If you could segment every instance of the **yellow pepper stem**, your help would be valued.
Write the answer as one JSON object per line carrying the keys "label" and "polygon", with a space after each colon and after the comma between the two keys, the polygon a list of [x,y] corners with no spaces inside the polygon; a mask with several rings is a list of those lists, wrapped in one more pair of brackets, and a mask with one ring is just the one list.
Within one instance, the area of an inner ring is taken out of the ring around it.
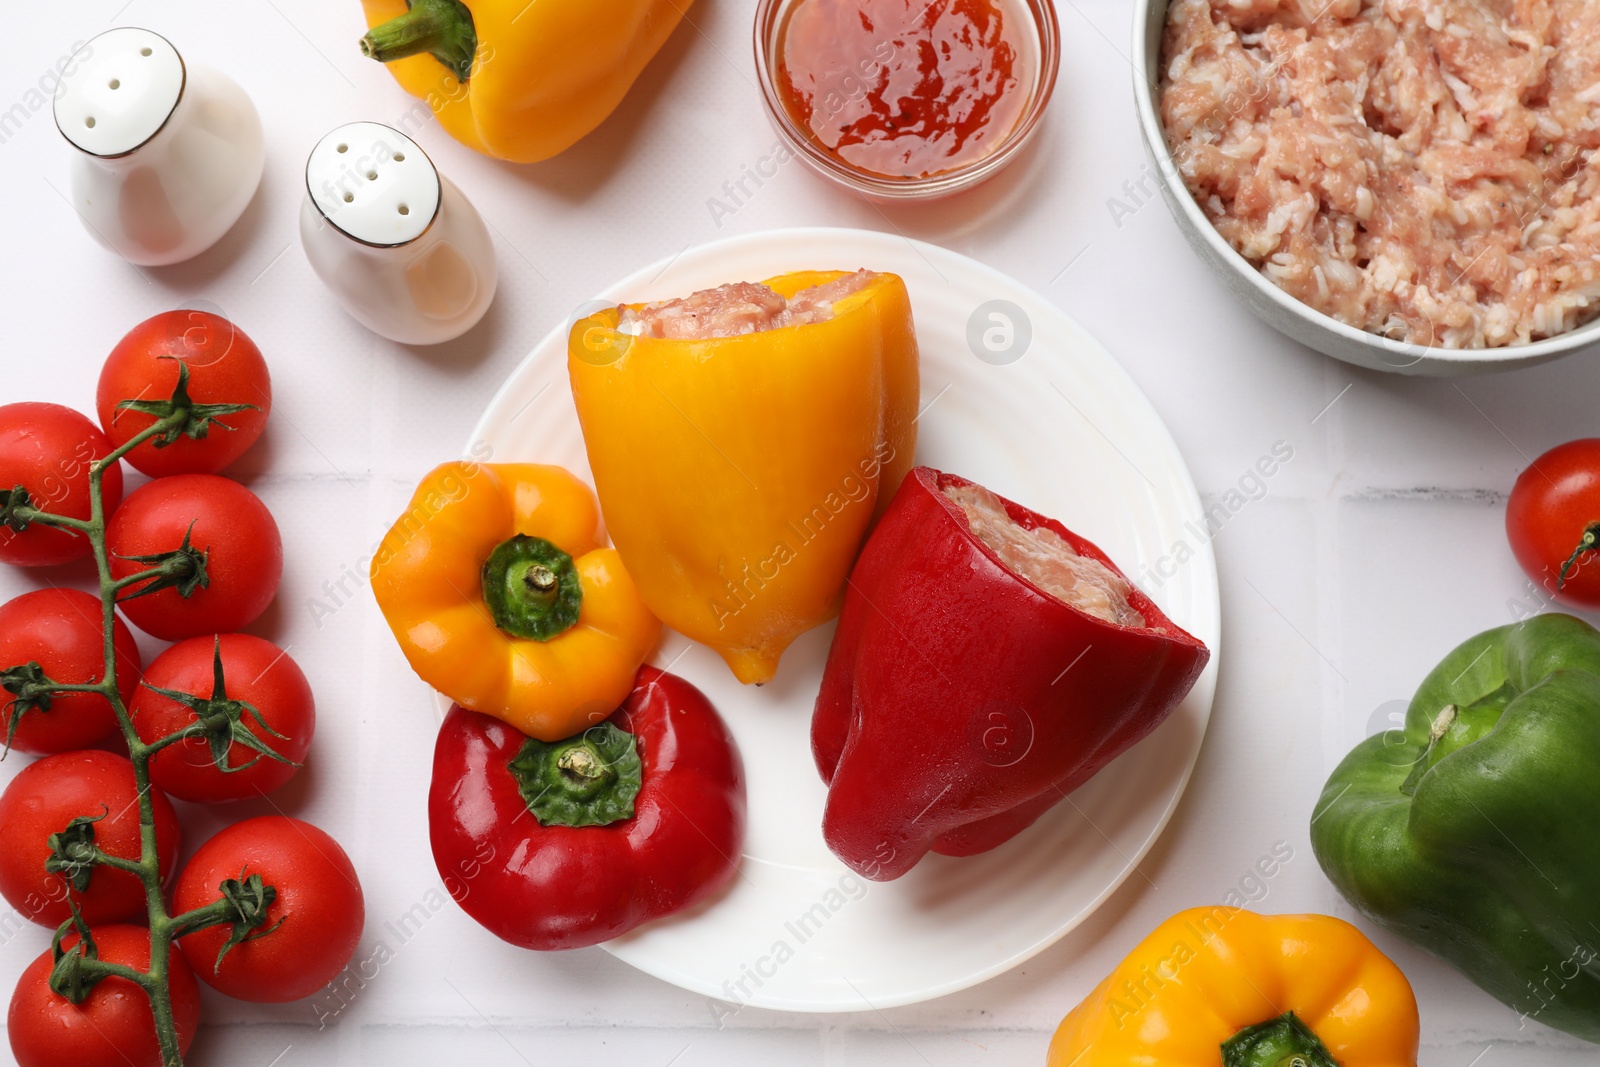
{"label": "yellow pepper stem", "polygon": [[507,635],[548,642],[571,628],[579,621],[582,598],[582,586],[573,557],[548,541],[518,534],[496,547],[482,568],[482,588],[485,602],[496,626]]}
{"label": "yellow pepper stem", "polygon": [[1291,1011],[1280,1016],[1241,1030],[1221,1046],[1224,1067],[1339,1067],[1318,1036]]}
{"label": "yellow pepper stem", "polygon": [[472,13],[460,0],[412,0],[407,13],[373,28],[358,42],[362,55],[386,63],[424,53],[431,54],[464,82],[470,78],[477,49],[477,35]]}

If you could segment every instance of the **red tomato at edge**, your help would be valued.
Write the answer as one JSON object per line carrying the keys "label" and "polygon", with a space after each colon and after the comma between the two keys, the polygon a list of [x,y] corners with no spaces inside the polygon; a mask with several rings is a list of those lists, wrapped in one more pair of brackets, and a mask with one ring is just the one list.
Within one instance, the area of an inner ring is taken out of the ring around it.
{"label": "red tomato at edge", "polygon": [[271,409],[271,383],[267,366],[257,346],[229,320],[204,311],[185,309],[157,315],[135,327],[113,348],[101,372],[95,402],[101,426],[114,444],[121,445],[156,421],[153,415],[117,408],[122,400],[165,400],[171,398],[178,381],[180,360],[189,367],[188,393],[197,404],[233,403],[252,404],[258,408],[219,417],[228,430],[213,423],[204,439],[183,438],[157,449],[152,441],[140,445],[125,457],[133,467],[154,477],[191,473],[218,473],[233,463],[260,438]]}
{"label": "red tomato at edge", "polygon": [[[55,588],[29,592],[0,605],[0,671],[36,662],[48,679],[65,684],[87,684],[99,681],[104,673],[102,607],[99,598],[79,590]],[[59,753],[95,745],[118,731],[118,723],[110,703],[97,694],[75,693],[53,696],[49,710],[35,708],[26,712],[19,721],[12,744],[15,749],[33,754]],[[129,700],[140,679],[142,660],[133,636],[119,616],[114,622],[114,647],[117,658],[117,686],[125,702]],[[0,714],[0,738],[10,725],[11,713],[6,693],[5,708]]]}
{"label": "red tomato at edge", "polygon": [[229,997],[263,1003],[280,1003],[304,998],[322,989],[344,969],[355,952],[365,923],[364,898],[354,869],[346,853],[331,836],[309,823],[283,816],[264,816],[235,823],[202,844],[179,877],[174,891],[174,907],[179,913],[203,906],[218,898],[218,885],[242,872],[257,874],[278,893],[267,913],[266,927],[284,919],[274,932],[232,948],[214,974],[216,955],[229,935],[226,927],[211,927],[183,937],[182,947],[201,979]]}
{"label": "red tomato at edge", "polygon": [[[83,415],[62,405],[29,402],[0,406],[0,489],[26,488],[35,507],[82,521],[90,519],[89,467],[92,462],[109,454],[114,448],[103,433]],[[34,523],[21,532],[0,526],[0,562],[24,566],[51,566],[86,558],[93,549],[88,538],[75,532]],[[102,478],[105,512],[108,516],[122,499],[123,479],[120,462],[107,469]]]}
{"label": "red tomato at edge", "polygon": [[[107,854],[134,861],[140,856],[140,833],[136,783],[132,764],[125,757],[104,751],[86,750],[44,757],[24,768],[0,794],[0,895],[25,918],[52,928],[71,917],[61,878],[45,870],[49,836],[65,829],[75,817],[105,816],[94,824],[96,844]],[[143,884],[130,872],[95,867],[86,892],[72,893],[89,925],[143,919],[148,914]],[[160,869],[165,879],[176,866],[180,842],[180,826],[171,804],[160,790],[152,788]]]}
{"label": "red tomato at edge", "polygon": [[1510,495],[1506,516],[1507,533],[1514,556],[1535,585],[1567,604],[1590,609],[1600,608],[1600,540],[1596,550],[1581,554],[1558,590],[1559,573],[1582,542],[1587,528],[1600,522],[1600,437],[1569,441],[1539,456],[1518,478]]}
{"label": "red tomato at edge", "polygon": [[[162,1062],[149,1001],[143,991],[126,979],[111,976],[97,983],[83,1002],[75,1006],[49,988],[52,954],[48,949],[23,971],[10,1003],[7,1030],[17,1067],[161,1067]],[[201,1010],[199,989],[189,963],[174,946],[169,956],[169,986],[180,1050],[187,1054],[198,1028]],[[150,965],[150,937],[147,929],[128,925],[90,926],[99,959],[144,970]],[[63,948],[71,949],[80,940],[74,931],[63,940]]]}
{"label": "red tomato at edge", "polygon": [[121,602],[121,608],[131,623],[153,636],[169,641],[240,630],[264,613],[277,592],[282,570],[282,546],[278,527],[264,504],[246,487],[221,476],[196,474],[160,478],[134,491],[112,517],[107,533],[112,575],[119,579],[151,566],[124,557],[158,554],[179,548],[188,530],[192,547],[210,553],[206,566],[210,584],[184,599],[174,587]]}
{"label": "red tomato at edge", "polygon": [[[251,704],[281,737],[273,737],[246,712],[241,721],[264,745],[295,764],[303,762],[310,747],[315,725],[314,701],[309,683],[296,663],[273,643],[247,634],[223,634],[219,640],[228,698]],[[151,781],[170,795],[187,801],[210,802],[233,800],[270,793],[288,781],[299,768],[261,755],[235,741],[228,754],[229,765],[236,768],[255,760],[248,768],[225,773],[216,767],[206,739],[194,738],[174,744],[155,755],[150,768]],[[144,677],[146,685],[209,698],[213,690],[213,637],[196,637],[171,646],[151,663]],[[140,738],[148,743],[181,730],[198,720],[192,709],[141,686],[129,709]]]}

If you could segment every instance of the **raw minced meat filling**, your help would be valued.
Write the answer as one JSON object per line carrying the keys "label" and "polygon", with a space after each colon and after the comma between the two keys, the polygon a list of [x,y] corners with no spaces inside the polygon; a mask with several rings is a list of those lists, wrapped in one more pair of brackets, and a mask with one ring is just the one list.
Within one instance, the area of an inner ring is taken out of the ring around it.
{"label": "raw minced meat filling", "polygon": [[979,485],[951,486],[941,491],[964,512],[970,531],[994,552],[1005,566],[1048,594],[1095,617],[1124,626],[1144,627],[1144,617],[1129,604],[1130,584],[1099,560],[1079,554],[1069,542],[1048,527],[1027,528],[1012,520],[1001,498]]}
{"label": "raw minced meat filling", "polygon": [[727,337],[790,326],[821,322],[833,318],[833,303],[864,288],[879,276],[874,272],[860,270],[798,292],[789,300],[762,283],[738,282],[696,292],[687,297],[631,308],[624,308],[617,327],[621,332],[644,337],[689,340]]}
{"label": "raw minced meat filling", "polygon": [[1182,179],[1222,236],[1272,281],[1306,304],[1359,328],[1415,344],[1461,348],[1519,344],[1561,333],[1600,315],[1600,166],[1591,156],[1600,139],[1600,1],[1581,0],[1172,0],[1164,39],[1161,111]]}

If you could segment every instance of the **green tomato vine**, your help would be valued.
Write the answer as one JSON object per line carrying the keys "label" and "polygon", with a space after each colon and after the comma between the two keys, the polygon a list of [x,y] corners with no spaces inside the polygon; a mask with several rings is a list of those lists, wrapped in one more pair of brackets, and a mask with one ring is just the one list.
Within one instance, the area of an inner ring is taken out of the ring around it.
{"label": "green tomato vine", "polygon": [[[284,759],[243,725],[246,715],[261,723],[259,711],[247,703],[227,698],[219,650],[214,661],[215,685],[210,699],[166,692],[196,712],[197,720],[182,730],[146,743],[139,737],[118,686],[113,624],[117,602],[172,587],[184,598],[208,584],[206,552],[191,546],[188,535],[170,552],[135,558],[148,567],[119,580],[111,575],[102,484],[104,473],[140,444],[153,439],[158,449],[183,437],[202,439],[220,415],[246,409],[252,405],[196,405],[186,395],[187,367],[180,367],[180,380],[172,400],[161,402],[158,421],[89,467],[91,517],[83,520],[38,510],[22,486],[0,491],[0,524],[19,531],[34,523],[72,531],[89,539],[98,574],[104,644],[104,672],[97,683],[69,685],[53,682],[34,662],[4,671],[4,687],[10,694],[10,731],[24,714],[48,714],[52,695],[96,692],[111,704],[126,742],[137,783],[141,850],[137,861],[110,855],[95,845],[94,825],[101,816],[77,818],[48,840],[52,851],[45,868],[81,893],[101,866],[137,876],[145,891],[150,938],[150,961],[145,971],[99,959],[92,933],[67,894],[74,915],[59,927],[52,941],[51,990],[74,1003],[82,1003],[99,981],[115,976],[138,985],[149,999],[164,1067],[182,1067],[183,1059],[175,1022],[169,982],[173,943],[178,937],[209,926],[230,926],[230,934],[215,962],[218,968],[229,949],[277,929],[266,921],[277,891],[247,871],[222,883],[214,903],[176,916],[167,912],[158,852],[149,762],[160,750],[187,738],[206,737],[218,767],[226,773],[243,769],[227,762],[231,744],[243,740],[256,755],[244,767],[262,758]],[[76,930],[78,941],[64,949],[65,938]]]}

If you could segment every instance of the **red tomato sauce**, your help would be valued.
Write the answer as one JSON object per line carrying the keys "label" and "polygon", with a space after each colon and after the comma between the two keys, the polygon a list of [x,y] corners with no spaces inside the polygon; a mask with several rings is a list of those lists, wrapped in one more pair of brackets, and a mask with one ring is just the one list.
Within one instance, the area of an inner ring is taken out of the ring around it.
{"label": "red tomato sauce", "polygon": [[777,87],[791,120],[819,147],[850,168],[880,177],[921,178],[960,168],[984,158],[1002,145],[1025,112],[1030,78],[1017,30],[999,0],[801,0],[790,12],[780,36]]}

